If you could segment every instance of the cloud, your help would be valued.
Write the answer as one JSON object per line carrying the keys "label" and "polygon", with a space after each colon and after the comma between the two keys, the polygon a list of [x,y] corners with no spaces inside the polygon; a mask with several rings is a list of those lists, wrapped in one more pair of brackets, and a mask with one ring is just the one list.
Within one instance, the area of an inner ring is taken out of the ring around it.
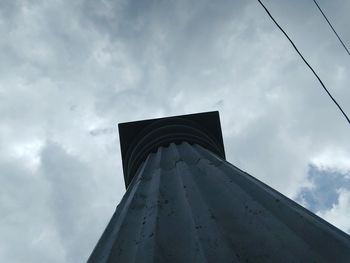
{"label": "cloud", "polygon": [[337,204],[333,205],[332,208],[326,211],[319,212],[318,215],[336,226],[344,231],[348,233],[350,233],[350,225],[349,221],[350,207],[350,191],[347,189],[341,189],[338,191],[339,197]]}
{"label": "cloud", "polygon": [[350,225],[348,222],[350,207],[350,194],[350,170],[343,170],[342,161],[336,165],[332,161],[335,159],[330,158],[326,161],[322,163],[318,157],[317,159],[321,166],[319,167],[314,164],[309,166],[308,175],[308,185],[301,187],[295,200],[305,207],[345,232],[350,233]]}
{"label": "cloud", "polygon": [[330,210],[334,206],[339,205],[338,203],[340,196],[342,190],[350,190],[350,184],[349,171],[344,174],[335,171],[329,170],[322,170],[315,166],[311,165],[308,172],[308,177],[310,185],[306,187],[301,188],[297,200],[305,205],[309,209],[315,213],[319,212],[323,213],[328,210]]}
{"label": "cloud", "polygon": [[[338,212],[348,216],[346,187],[339,188],[339,174],[347,174],[349,154],[349,127],[302,62],[255,1],[132,1],[118,0],[39,1],[5,0],[0,3],[0,122],[0,181],[3,188],[0,195],[0,212],[3,219],[0,229],[0,262],[83,262],[91,252],[124,192],[124,186],[118,137],[115,126],[119,122],[220,109],[222,127],[228,160],[290,197],[298,198],[299,191],[313,182],[317,191],[309,193],[309,200],[315,209],[323,209],[321,215],[332,220]],[[268,2],[270,9],[292,37],[346,111],[350,113],[349,60],[312,3],[284,1]],[[321,3],[346,42],[350,43],[347,14],[349,3],[343,0]],[[317,192],[329,179],[338,183],[322,197]],[[310,165],[317,166],[317,174],[310,177]],[[345,231],[348,225],[338,222]]]}
{"label": "cloud", "polygon": [[1,236],[0,241],[0,256],[1,260],[8,260],[12,262],[60,262],[64,261],[62,244],[57,242],[55,228],[50,224],[52,216],[48,213],[47,204],[48,191],[46,182],[44,181],[34,173],[10,159],[0,163],[1,169],[0,183],[3,187],[0,196],[0,211],[2,222],[0,229]]}
{"label": "cloud", "polygon": [[[30,170],[14,161],[19,157],[1,164],[2,171],[1,182],[5,187],[0,196],[0,209],[3,223],[0,229],[2,236],[1,243],[0,258],[11,258],[11,262],[81,262],[86,260],[109,219],[100,215],[113,213],[116,203],[121,194],[121,190],[114,192],[115,182],[109,189],[105,187],[104,182],[108,182],[108,175],[104,168],[95,168],[70,152],[61,145],[51,142],[46,142],[38,153],[40,161],[35,170]],[[13,254],[13,249],[22,247],[21,253]]]}
{"label": "cloud", "polygon": [[98,129],[93,129],[90,131],[90,135],[95,136],[97,136],[107,134],[116,133],[116,129],[112,128],[96,128]]}
{"label": "cloud", "polygon": [[47,181],[49,189],[48,205],[51,210],[55,228],[60,242],[66,254],[65,262],[81,262],[85,251],[92,246],[87,228],[92,229],[96,226],[94,223],[96,215],[91,215],[92,206],[95,202],[92,198],[96,189],[91,178],[93,176],[87,164],[82,162],[77,158],[69,154],[57,144],[48,144],[43,150],[41,154],[41,174]]}

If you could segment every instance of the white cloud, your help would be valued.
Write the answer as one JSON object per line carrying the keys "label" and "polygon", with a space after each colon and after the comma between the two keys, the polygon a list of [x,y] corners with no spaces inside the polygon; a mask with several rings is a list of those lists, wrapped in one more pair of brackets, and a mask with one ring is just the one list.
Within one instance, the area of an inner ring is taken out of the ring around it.
{"label": "white cloud", "polygon": [[338,203],[336,204],[329,210],[317,213],[318,215],[334,225],[340,229],[341,229],[349,234],[350,234],[350,223],[349,219],[350,211],[350,191],[345,189],[341,189],[337,192],[339,193]]}
{"label": "white cloud", "polygon": [[350,153],[348,150],[341,147],[336,147],[328,146],[327,148],[320,152],[310,160],[315,165],[321,169],[327,170],[337,170],[337,171],[345,173],[350,171]]}

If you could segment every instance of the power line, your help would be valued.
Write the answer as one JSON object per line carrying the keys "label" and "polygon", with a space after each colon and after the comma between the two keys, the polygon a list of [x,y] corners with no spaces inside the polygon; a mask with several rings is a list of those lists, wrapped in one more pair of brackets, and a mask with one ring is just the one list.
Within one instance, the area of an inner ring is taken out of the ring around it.
{"label": "power line", "polygon": [[325,86],[321,79],[320,78],[314,70],[306,60],[300,52],[294,43],[287,34],[277,22],[270,13],[269,11],[261,1],[262,0],[258,0],[258,1],[261,5],[272,20],[285,36],[289,41],[299,55],[318,80],[323,88],[331,99],[335,104],[341,112],[349,124],[350,124],[350,120],[349,118],[338,103],[333,97]]}
{"label": "power line", "polygon": [[336,31],[332,25],[329,20],[324,13],[316,1],[317,0],[313,0],[313,1],[325,19],[333,31],[334,33],[337,37],[340,42],[348,54],[349,56],[350,54],[350,53],[348,49]]}

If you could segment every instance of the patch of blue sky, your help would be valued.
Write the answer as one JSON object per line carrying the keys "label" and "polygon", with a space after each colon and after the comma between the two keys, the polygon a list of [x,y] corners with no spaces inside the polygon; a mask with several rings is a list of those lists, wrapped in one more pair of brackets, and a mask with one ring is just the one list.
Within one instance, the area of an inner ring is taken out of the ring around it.
{"label": "patch of blue sky", "polygon": [[308,179],[312,185],[309,187],[303,187],[300,191],[296,199],[297,202],[301,203],[310,210],[315,213],[331,209],[334,205],[338,204],[339,194],[339,189],[345,189],[350,190],[350,172],[344,173],[330,169],[326,170],[324,169],[320,169],[316,166],[310,164],[308,172]]}

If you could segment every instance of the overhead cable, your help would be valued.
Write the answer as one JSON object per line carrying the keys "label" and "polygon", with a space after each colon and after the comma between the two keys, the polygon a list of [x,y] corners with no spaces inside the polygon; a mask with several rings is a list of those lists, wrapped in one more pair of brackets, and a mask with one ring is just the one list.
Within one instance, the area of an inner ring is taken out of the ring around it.
{"label": "overhead cable", "polygon": [[350,120],[349,118],[335,99],[328,90],[320,78],[311,66],[306,60],[294,43],[287,34],[277,22],[273,17],[269,11],[261,1],[262,0],[258,0],[258,1],[272,20],[285,36],[289,41],[293,47],[302,59],[318,80],[325,91],[331,99],[341,112],[349,124],[350,124]]}
{"label": "overhead cable", "polygon": [[336,31],[325,14],[318,4],[316,0],[313,0],[313,1],[323,16],[327,22],[338,39],[348,54],[349,56],[350,54],[350,53],[348,49],[344,43],[341,38]]}

